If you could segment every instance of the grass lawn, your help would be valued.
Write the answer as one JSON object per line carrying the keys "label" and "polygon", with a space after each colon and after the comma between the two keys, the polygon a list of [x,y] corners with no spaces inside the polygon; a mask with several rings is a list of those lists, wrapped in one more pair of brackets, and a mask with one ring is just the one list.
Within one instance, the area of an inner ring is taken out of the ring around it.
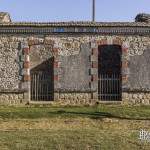
{"label": "grass lawn", "polygon": [[98,150],[139,150],[150,150],[150,142],[144,141],[139,140],[139,133],[140,129],[145,129],[146,131],[150,131],[150,106],[131,106],[109,105],[97,105],[99,106],[87,107],[56,107],[52,106],[46,107],[33,106],[27,107],[0,107],[0,150],[56,150]]}

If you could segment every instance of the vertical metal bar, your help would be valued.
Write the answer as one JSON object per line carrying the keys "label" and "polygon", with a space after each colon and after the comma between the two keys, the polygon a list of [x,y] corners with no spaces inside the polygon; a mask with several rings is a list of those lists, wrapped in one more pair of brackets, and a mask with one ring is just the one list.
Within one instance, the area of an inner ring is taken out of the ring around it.
{"label": "vertical metal bar", "polygon": [[43,73],[44,77],[44,81],[43,92],[43,98],[44,96],[43,100],[45,100],[45,94],[46,96],[45,92],[46,92],[45,88],[46,80],[45,73]]}
{"label": "vertical metal bar", "polygon": [[31,96],[31,100],[34,100],[34,74],[30,75],[32,76],[31,83],[32,89]]}
{"label": "vertical metal bar", "polygon": [[108,74],[108,86],[107,84],[108,88],[108,95],[107,93],[108,96],[107,97],[109,102],[110,90],[110,78]]}
{"label": "vertical metal bar", "polygon": [[114,72],[114,100],[116,100],[116,74]]}
{"label": "vertical metal bar", "polygon": [[103,77],[104,81],[104,100],[106,100],[105,96],[106,90],[106,84],[105,77],[105,73],[104,75],[104,79]]}
{"label": "vertical metal bar", "polygon": [[118,81],[117,76],[118,76],[116,72],[116,100],[118,100]]}
{"label": "vertical metal bar", "polygon": [[34,79],[35,81],[35,77],[34,72],[32,76],[33,76],[32,86],[33,84],[33,91],[32,92],[33,96],[33,100],[35,100],[35,84]]}
{"label": "vertical metal bar", "polygon": [[47,87],[47,95],[46,93],[47,97],[47,102],[49,100],[48,89],[49,79],[48,81],[49,77],[47,73],[46,77],[47,75],[46,79],[47,77],[47,85],[46,83]]}
{"label": "vertical metal bar", "polygon": [[32,73],[31,76],[31,81],[30,90],[31,92],[30,91],[31,95],[31,101],[32,99]]}
{"label": "vertical metal bar", "polygon": [[114,92],[115,96],[115,100],[117,100],[117,77],[116,79],[117,74],[115,72],[115,94]]}
{"label": "vertical metal bar", "polygon": [[105,101],[105,74],[103,74],[103,94],[104,94],[103,98]]}
{"label": "vertical metal bar", "polygon": [[109,73],[107,76],[107,99],[109,102],[109,95],[110,97],[109,93],[110,89],[109,82]]}
{"label": "vertical metal bar", "polygon": [[105,100],[105,94],[104,96],[105,91],[105,87],[104,83],[105,85],[104,77],[104,73],[103,76],[103,100]]}
{"label": "vertical metal bar", "polygon": [[35,83],[34,81],[35,87],[35,102],[37,98],[36,95],[36,73],[35,76]]}
{"label": "vertical metal bar", "polygon": [[113,95],[112,97],[113,91],[113,74],[111,74],[111,95],[110,100],[112,100],[112,99]]}
{"label": "vertical metal bar", "polygon": [[118,77],[117,79],[118,75],[116,72],[116,100],[118,100]]}
{"label": "vertical metal bar", "polygon": [[44,74],[42,72],[42,93],[41,91],[42,96],[42,100],[44,99],[44,95],[43,97],[44,94],[43,92],[44,80]]}
{"label": "vertical metal bar", "polygon": [[99,97],[101,101],[101,74],[99,74]]}
{"label": "vertical metal bar", "polygon": [[102,83],[102,89],[101,93],[102,97],[102,100],[104,100],[103,94],[104,92],[103,93],[104,89],[104,85],[103,87],[104,83],[103,80],[104,82],[103,78],[103,74],[101,74],[102,76],[102,81],[101,79]]}
{"label": "vertical metal bar", "polygon": [[119,80],[120,82],[119,77],[119,73],[118,75],[118,99],[119,101],[120,92],[119,91],[119,86],[120,88],[119,84]]}
{"label": "vertical metal bar", "polygon": [[45,86],[46,82],[45,77],[45,73],[43,73],[44,78],[43,91],[43,100],[45,100]]}
{"label": "vertical metal bar", "polygon": [[112,94],[112,84],[113,78],[113,74],[111,74],[110,81],[110,100],[111,102]]}
{"label": "vertical metal bar", "polygon": [[31,100],[33,100],[33,74],[31,74]]}
{"label": "vertical metal bar", "polygon": [[37,86],[38,74],[36,74],[36,99],[38,102],[38,89],[37,91],[38,87]]}
{"label": "vertical metal bar", "polygon": [[115,99],[114,92],[115,87],[114,86],[114,72],[113,74],[113,78],[112,85],[113,83],[112,87],[113,91],[112,97],[112,100]]}
{"label": "vertical metal bar", "polygon": [[112,73],[109,78],[109,100],[111,100],[111,87],[112,77]]}
{"label": "vertical metal bar", "polygon": [[112,90],[112,75],[111,73],[110,80],[110,85],[109,83],[110,89],[109,93],[110,93],[109,99],[111,102]]}
{"label": "vertical metal bar", "polygon": [[105,74],[105,100],[107,100],[107,74]]}
{"label": "vertical metal bar", "polygon": [[119,99],[119,95],[120,97],[119,90],[119,73],[118,76],[118,101]]}
{"label": "vertical metal bar", "polygon": [[40,73],[38,73],[38,77],[37,84],[37,92],[38,102],[40,100],[39,97],[39,79]]}
{"label": "vertical metal bar", "polygon": [[115,72],[115,100],[117,100],[117,74]]}
{"label": "vertical metal bar", "polygon": [[40,89],[41,97],[41,102],[43,100],[42,95],[43,97],[42,87],[43,89],[43,73],[41,73],[41,91]]}
{"label": "vertical metal bar", "polygon": [[50,81],[50,77],[49,72],[47,76],[48,76],[48,81],[47,88],[47,92],[48,100],[51,100],[49,94],[49,87]]}
{"label": "vertical metal bar", "polygon": [[100,74],[101,78],[100,80],[101,84],[101,91],[100,89],[101,100],[103,100],[102,97],[102,91],[103,87],[102,82],[102,74]]}
{"label": "vertical metal bar", "polygon": [[108,101],[111,101],[109,100],[110,94],[110,75],[108,73],[108,95],[107,93],[108,97],[107,95]]}
{"label": "vertical metal bar", "polygon": [[100,91],[99,96],[100,94],[100,100],[102,100],[101,92],[102,90],[102,85],[101,78],[102,78],[100,73],[99,83],[100,81]]}
{"label": "vertical metal bar", "polygon": [[36,89],[37,101],[39,101],[39,100],[38,93],[39,95],[38,91],[38,83],[39,77],[39,73],[37,73],[36,83],[36,87],[37,89]]}
{"label": "vertical metal bar", "polygon": [[40,100],[42,100],[41,97],[41,80],[42,82],[41,78],[42,74],[40,74],[39,81],[39,96]]}
{"label": "vertical metal bar", "polygon": [[107,82],[107,74],[104,75],[105,87],[105,101],[107,98],[107,93],[106,95],[107,89],[107,84],[106,86]]}
{"label": "vertical metal bar", "polygon": [[106,100],[108,100],[108,74],[106,74]]}

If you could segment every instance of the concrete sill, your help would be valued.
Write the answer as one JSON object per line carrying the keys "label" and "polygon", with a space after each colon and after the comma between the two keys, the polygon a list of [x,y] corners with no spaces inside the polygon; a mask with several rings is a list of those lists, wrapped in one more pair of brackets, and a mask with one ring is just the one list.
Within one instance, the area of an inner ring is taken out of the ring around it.
{"label": "concrete sill", "polygon": [[29,104],[43,104],[41,105],[46,104],[53,104],[55,102],[53,101],[29,101]]}
{"label": "concrete sill", "polygon": [[106,104],[122,104],[122,101],[99,101],[99,103]]}

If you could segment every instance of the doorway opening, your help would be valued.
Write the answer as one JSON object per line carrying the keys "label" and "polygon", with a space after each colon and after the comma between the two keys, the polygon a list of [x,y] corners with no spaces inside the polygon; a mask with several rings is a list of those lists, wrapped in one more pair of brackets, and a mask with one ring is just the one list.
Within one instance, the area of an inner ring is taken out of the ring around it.
{"label": "doorway opening", "polygon": [[31,86],[30,90],[31,96],[31,101],[53,101],[54,97],[54,70],[53,66],[54,58],[50,58],[50,59],[43,62],[35,67],[31,69],[30,74],[31,72]]}
{"label": "doorway opening", "polygon": [[121,101],[122,95],[122,87],[121,68],[122,64],[121,61],[122,51],[121,46],[117,45],[102,45],[98,47],[98,96],[100,100],[105,101]]}

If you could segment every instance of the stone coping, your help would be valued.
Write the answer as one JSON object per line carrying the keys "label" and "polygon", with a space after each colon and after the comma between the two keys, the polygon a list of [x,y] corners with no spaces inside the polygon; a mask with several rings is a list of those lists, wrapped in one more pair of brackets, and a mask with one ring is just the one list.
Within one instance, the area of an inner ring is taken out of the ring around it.
{"label": "stone coping", "polygon": [[61,93],[59,94],[64,93],[78,93],[76,94],[81,93],[93,93],[97,91],[95,90],[86,90],[84,91],[80,90],[82,91],[76,90],[56,90],[53,92],[57,93]]}
{"label": "stone coping", "polygon": [[98,22],[78,21],[76,22],[73,21],[69,22],[14,22],[4,23],[0,23],[0,27],[29,27],[150,27],[150,23],[140,22]]}
{"label": "stone coping", "polygon": [[138,25],[132,26],[118,26],[120,25],[113,26],[115,25],[110,26],[104,25],[106,26],[96,26],[72,25],[73,26],[69,25],[64,26],[62,25],[48,25],[41,24],[43,25],[26,25],[20,24],[20,25],[0,24],[0,34],[43,34],[47,35],[48,34],[63,34],[67,33],[67,34],[71,33],[78,34],[84,33],[82,34],[102,34],[109,35],[111,34],[116,35],[120,34],[127,35],[137,35],[135,34],[142,35],[148,35],[149,37],[150,31],[150,23],[149,25],[147,24],[144,26],[141,25],[137,26]]}

